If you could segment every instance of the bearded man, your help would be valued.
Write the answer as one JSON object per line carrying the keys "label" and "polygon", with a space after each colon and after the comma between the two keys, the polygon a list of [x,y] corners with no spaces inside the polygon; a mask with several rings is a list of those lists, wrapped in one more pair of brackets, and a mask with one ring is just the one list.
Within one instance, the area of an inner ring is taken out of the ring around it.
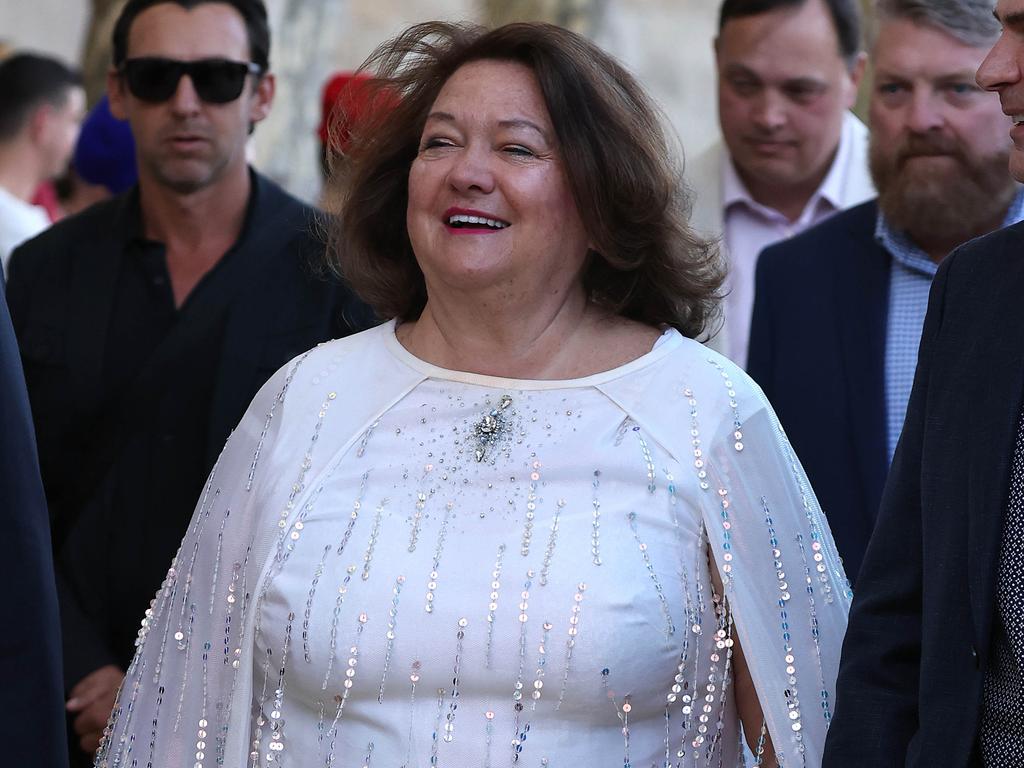
{"label": "bearded man", "polygon": [[801,235],[763,251],[758,264],[748,369],[768,395],[806,470],[829,521],[850,579],[855,581],[874,523],[882,492],[907,409],[931,281],[943,257],[961,243],[1024,218],[1024,197],[1007,170],[1009,118],[1002,114],[996,94],[983,92],[974,81],[977,69],[1000,32],[989,0],[879,0],[871,51],[875,73],[870,102],[870,167],[879,197],[840,214]]}

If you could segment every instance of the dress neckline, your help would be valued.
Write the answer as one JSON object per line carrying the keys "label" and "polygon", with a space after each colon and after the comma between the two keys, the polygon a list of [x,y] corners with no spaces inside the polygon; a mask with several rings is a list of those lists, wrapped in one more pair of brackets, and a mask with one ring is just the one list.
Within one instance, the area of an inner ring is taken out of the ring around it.
{"label": "dress neckline", "polygon": [[546,390],[580,388],[600,385],[627,375],[660,361],[683,343],[684,337],[675,328],[669,328],[662,333],[650,351],[620,366],[583,377],[568,379],[528,379],[508,378],[448,369],[433,364],[419,358],[404,347],[396,336],[397,321],[393,318],[380,328],[388,351],[403,364],[430,378],[476,385],[497,389],[526,390]]}

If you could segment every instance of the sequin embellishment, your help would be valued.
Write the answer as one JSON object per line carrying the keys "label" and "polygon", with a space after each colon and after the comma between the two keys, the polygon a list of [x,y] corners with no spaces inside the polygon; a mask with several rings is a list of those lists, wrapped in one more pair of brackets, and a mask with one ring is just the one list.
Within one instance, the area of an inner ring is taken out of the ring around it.
{"label": "sequin embellishment", "polygon": [[402,587],[405,582],[405,577],[401,575],[397,577],[393,591],[393,598],[389,613],[388,628],[386,634],[387,641],[382,678],[380,684],[378,694],[378,703],[383,703],[384,690],[392,656],[396,634],[396,621],[397,617],[399,600]]}
{"label": "sequin embellishment", "polygon": [[647,543],[640,538],[637,522],[637,513],[630,511],[628,515],[629,524],[641,555],[658,597],[666,623],[666,635],[674,635],[675,627],[667,600],[664,594],[664,590],[650,557]]}
{"label": "sequin embellishment", "polygon": [[340,721],[353,684],[359,657],[359,644],[364,627],[368,620],[367,613],[361,613],[358,618],[358,622],[355,640],[350,648],[343,683],[343,692],[335,697],[337,708],[333,722],[328,732],[331,736],[330,749],[327,760],[327,766],[333,765],[335,757],[336,740]]}
{"label": "sequin embellishment", "polygon": [[493,647],[493,633],[500,587],[500,580],[503,556],[506,548],[504,543],[499,546],[494,568],[491,574],[492,578],[490,588],[487,620],[488,624],[485,656],[487,668],[491,668],[493,661],[492,655]]}
{"label": "sequin embellishment", "polygon": [[601,506],[598,496],[598,491],[600,484],[600,470],[594,470],[592,507],[593,505],[591,540],[591,547],[592,561],[594,565],[601,565],[600,546]]}
{"label": "sequin embellishment", "polygon": [[530,482],[526,505],[527,509],[525,517],[520,550],[520,554],[525,557],[529,556],[537,505],[537,490],[540,479],[540,470],[542,463],[538,460],[534,460],[531,465]]}
{"label": "sequin embellishment", "polygon": [[548,582],[548,576],[552,558],[554,553],[559,527],[559,517],[562,509],[566,504],[565,500],[559,500],[557,504],[557,508],[553,518],[548,543],[542,561],[542,567],[540,575],[540,582],[541,586],[546,586]]}
{"label": "sequin embellishment", "polygon": [[473,427],[473,435],[475,442],[474,456],[477,462],[484,461],[490,449],[510,432],[511,426],[507,414],[507,410],[514,401],[510,395],[506,394],[501,397],[497,406],[489,410]]}
{"label": "sequin embellishment", "polygon": [[452,681],[451,697],[448,711],[445,720],[443,741],[448,742],[454,741],[454,725],[455,717],[458,706],[460,674],[465,634],[468,621],[465,617],[458,620],[457,643]]}
{"label": "sequin embellishment", "polygon": [[437,588],[437,581],[439,577],[439,568],[442,554],[447,534],[449,520],[453,509],[453,504],[449,502],[446,506],[446,512],[441,524],[436,545],[432,563],[432,569],[429,575],[428,587],[424,609],[428,613],[432,613],[434,609],[435,591]]}
{"label": "sequin embellishment", "polygon": [[587,585],[581,581],[577,586],[573,599],[573,604],[570,616],[564,663],[564,668],[558,701],[555,706],[555,711],[559,710],[565,698],[572,659],[581,620],[582,604]]}

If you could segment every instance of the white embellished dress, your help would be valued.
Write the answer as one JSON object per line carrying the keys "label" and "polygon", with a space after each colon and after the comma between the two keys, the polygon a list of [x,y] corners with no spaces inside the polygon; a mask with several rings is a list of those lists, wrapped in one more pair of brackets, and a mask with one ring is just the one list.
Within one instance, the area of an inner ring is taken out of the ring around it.
{"label": "white embellished dress", "polygon": [[733,647],[740,642],[781,764],[819,766],[851,594],[825,520],[771,408],[755,385],[731,362],[672,330],[650,352],[614,370],[571,381],[514,380],[443,370],[418,359],[400,346],[391,324],[320,346],[283,368],[258,394],[215,466],[184,541],[140,631],[140,642],[96,763],[101,766],[416,767],[738,766],[743,760],[733,689]]}

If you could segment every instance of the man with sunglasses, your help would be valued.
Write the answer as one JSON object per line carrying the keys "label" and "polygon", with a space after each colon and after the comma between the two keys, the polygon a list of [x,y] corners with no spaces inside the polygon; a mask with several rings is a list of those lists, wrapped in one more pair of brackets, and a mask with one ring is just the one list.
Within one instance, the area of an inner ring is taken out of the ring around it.
{"label": "man with sunglasses", "polygon": [[271,109],[275,82],[269,70],[269,32],[263,0],[129,0],[114,28],[108,91],[112,113],[129,121],[135,141],[139,183],[130,193],[90,208],[19,249],[12,258],[8,295],[28,381],[58,559],[68,703],[77,742],[86,754],[95,749],[124,669],[132,657],[138,622],[162,580],[220,448],[256,391],[277,368],[315,343],[363,328],[369,313],[344,286],[315,272],[322,253],[314,212],[247,167],[247,137]]}

